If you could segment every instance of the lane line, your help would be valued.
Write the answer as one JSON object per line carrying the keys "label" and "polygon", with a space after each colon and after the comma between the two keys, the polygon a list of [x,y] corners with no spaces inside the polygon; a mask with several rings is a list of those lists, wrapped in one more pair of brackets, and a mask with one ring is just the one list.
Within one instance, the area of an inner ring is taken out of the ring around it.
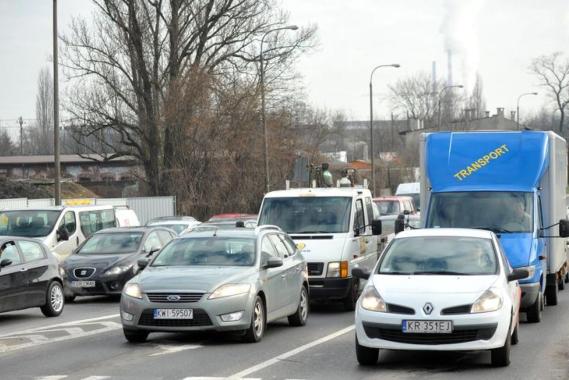
{"label": "lane line", "polygon": [[238,379],[259,371],[280,362],[285,359],[289,358],[309,349],[327,342],[343,335],[349,332],[354,330],[355,326],[352,325],[345,328],[334,333],[328,335],[309,343],[279,355],[271,359],[265,361],[256,365],[234,374],[228,377],[230,379]]}
{"label": "lane line", "polygon": [[158,345],[158,347],[156,347],[162,351],[148,355],[151,357],[161,356],[184,351],[189,350],[201,348],[204,346],[200,345],[175,345],[171,346],[165,345]]}
{"label": "lane line", "polygon": [[72,325],[88,323],[95,322],[108,319],[117,318],[121,315],[117,313],[118,314],[113,314],[99,317],[80,320],[70,321],[51,325],[33,328],[5,334],[1,335],[0,334],[0,338],[12,337],[14,335],[23,335],[33,333],[38,331],[47,330],[55,328],[68,326]]}
{"label": "lane line", "polygon": [[68,377],[67,375],[54,375],[50,376],[47,376],[35,377],[34,380],[60,380],[64,379]]}
{"label": "lane line", "polygon": [[82,379],[83,380],[100,380],[109,379],[112,377],[110,376],[90,376]]}

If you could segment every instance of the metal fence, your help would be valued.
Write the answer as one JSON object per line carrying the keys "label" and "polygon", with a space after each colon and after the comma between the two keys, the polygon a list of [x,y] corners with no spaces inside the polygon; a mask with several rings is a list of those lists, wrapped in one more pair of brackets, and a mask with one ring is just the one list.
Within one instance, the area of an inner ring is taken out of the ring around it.
{"label": "metal fence", "polygon": [[[122,198],[92,198],[70,199],[64,199],[62,203],[69,206],[76,205],[108,205],[118,207],[126,207],[135,211],[141,224],[145,224],[149,220],[153,218],[165,216],[172,216],[176,214],[176,198],[173,196],[164,196],[160,197],[144,197]],[[15,198],[17,199],[0,199],[0,210],[27,208],[41,208],[54,206],[55,202],[53,198],[39,199]]]}

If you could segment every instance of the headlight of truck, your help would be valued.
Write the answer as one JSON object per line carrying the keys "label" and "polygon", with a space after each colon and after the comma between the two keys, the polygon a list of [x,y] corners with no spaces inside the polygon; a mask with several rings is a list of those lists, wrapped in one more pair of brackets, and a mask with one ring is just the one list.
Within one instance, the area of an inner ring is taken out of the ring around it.
{"label": "headlight of truck", "polygon": [[533,264],[532,266],[530,266],[515,268],[516,269],[520,269],[527,270],[528,272],[528,277],[525,278],[532,278],[534,276],[536,268]]}
{"label": "headlight of truck", "polygon": [[348,276],[348,262],[346,261],[341,261],[339,262],[331,262],[328,264],[327,277],[343,278],[347,278]]}
{"label": "headlight of truck", "polygon": [[364,290],[361,296],[361,306],[365,309],[370,311],[381,312],[386,312],[387,310],[386,305],[384,301],[376,290],[374,286],[367,286]]}
{"label": "headlight of truck", "polygon": [[123,293],[128,296],[135,298],[142,299],[142,292],[140,286],[136,283],[128,283],[124,288]]}
{"label": "headlight of truck", "polygon": [[217,288],[207,299],[213,299],[232,296],[248,293],[250,291],[251,285],[249,284],[226,284]]}
{"label": "headlight of truck", "polygon": [[475,301],[471,308],[471,313],[479,313],[492,312],[500,309],[502,305],[503,301],[501,296],[497,294],[496,290],[488,289]]}

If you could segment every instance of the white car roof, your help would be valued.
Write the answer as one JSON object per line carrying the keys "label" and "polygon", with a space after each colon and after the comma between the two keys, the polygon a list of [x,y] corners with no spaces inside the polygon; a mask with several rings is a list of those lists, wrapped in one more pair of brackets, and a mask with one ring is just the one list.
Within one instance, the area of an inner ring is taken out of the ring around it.
{"label": "white car roof", "polygon": [[395,236],[395,239],[398,239],[414,237],[432,237],[430,236],[438,237],[470,237],[479,238],[492,239],[493,235],[493,232],[485,230],[474,229],[452,228],[430,228],[426,229],[422,229],[410,230],[403,231],[399,233]]}
{"label": "white car roof", "polygon": [[371,193],[368,189],[348,187],[344,188],[332,187],[334,188],[304,188],[274,191],[270,192],[265,195],[265,198],[301,197],[343,197],[363,195],[371,196]]}

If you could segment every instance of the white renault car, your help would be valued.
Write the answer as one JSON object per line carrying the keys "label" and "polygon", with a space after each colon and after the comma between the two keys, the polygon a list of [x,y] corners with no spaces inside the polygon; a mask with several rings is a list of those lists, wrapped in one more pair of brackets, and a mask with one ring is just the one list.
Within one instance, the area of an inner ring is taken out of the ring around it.
{"label": "white renault car", "polygon": [[359,363],[363,365],[377,364],[379,349],[407,350],[458,351],[491,350],[492,365],[505,367],[509,364],[510,346],[518,342],[519,314],[521,291],[517,280],[528,276],[526,270],[512,270],[496,236],[490,231],[462,229],[423,229],[399,233],[385,250],[371,274],[360,268],[353,269],[353,276],[369,280],[356,306],[356,352]]}

